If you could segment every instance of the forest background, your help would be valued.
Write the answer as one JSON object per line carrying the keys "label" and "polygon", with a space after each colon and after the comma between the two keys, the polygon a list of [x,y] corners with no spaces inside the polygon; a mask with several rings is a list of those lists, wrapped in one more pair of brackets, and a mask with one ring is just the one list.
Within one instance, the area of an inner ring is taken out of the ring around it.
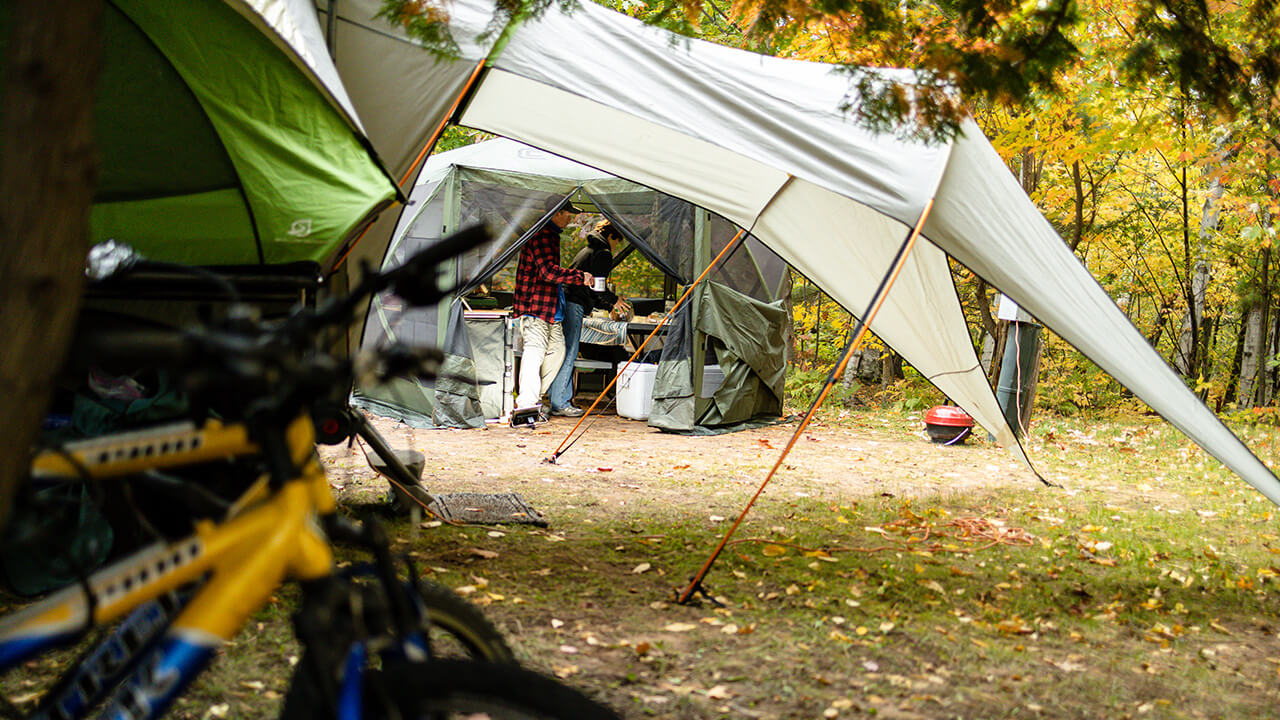
{"label": "forest background", "polygon": [[[1272,259],[1280,184],[1275,100],[1274,81],[1250,54],[1274,46],[1275,25],[1258,28],[1250,23],[1275,21],[1252,6],[1235,3],[1123,3],[1087,0],[1022,6],[904,3],[876,29],[877,2],[832,11],[763,2],[658,4],[604,2],[622,11],[688,35],[786,57],[849,65],[852,87],[860,66],[922,67],[943,91],[925,98],[916,87],[910,102],[929,110],[920,131],[945,136],[953,113],[970,111],[1042,213],[1126,315],[1196,393],[1219,413],[1246,410],[1245,419],[1274,421],[1280,378],[1280,263]],[[796,276],[791,297],[794,320],[789,388],[795,401],[813,396],[849,340],[852,316],[803,277]],[[1036,408],[1064,414],[1118,408],[1146,409],[1144,405],[1056,334],[1044,332]],[[943,401],[942,395],[875,339],[850,367],[837,402],[880,401],[911,410]],[[999,291],[955,263],[952,270],[976,348],[994,386],[997,380],[1008,323],[996,319]],[[612,280],[639,295],[662,285],[659,273],[641,261],[621,265]],[[889,95],[850,109],[872,124],[891,118],[904,97]],[[1039,40],[1040,60],[1058,66],[1036,77],[1009,46]],[[441,144],[441,150],[472,142],[476,135],[456,128]],[[1244,97],[1221,83],[1238,83],[1264,91]],[[948,106],[958,86],[968,98],[964,107]],[[1017,21],[1030,40],[1012,38]],[[1211,61],[1213,43],[1228,54]],[[978,17],[1003,30],[987,32]],[[1187,56],[1187,45],[1198,46],[1199,55]],[[1165,21],[1163,35],[1150,24]],[[1021,83],[1011,91],[1000,82]]]}

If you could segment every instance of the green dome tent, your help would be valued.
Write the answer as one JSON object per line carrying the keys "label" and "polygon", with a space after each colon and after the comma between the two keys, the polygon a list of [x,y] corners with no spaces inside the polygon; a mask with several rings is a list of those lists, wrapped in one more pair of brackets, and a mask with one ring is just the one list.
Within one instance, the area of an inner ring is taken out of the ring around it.
{"label": "green dome tent", "polygon": [[[326,266],[377,212],[396,198],[396,185],[374,154],[329,57],[314,10],[306,3],[205,0],[112,0],[106,3],[102,25],[104,53],[94,112],[94,135],[100,159],[98,186],[91,215],[92,241],[115,239],[154,259],[202,265],[258,265],[310,261]],[[0,9],[0,22],[7,24],[8,13]]]}

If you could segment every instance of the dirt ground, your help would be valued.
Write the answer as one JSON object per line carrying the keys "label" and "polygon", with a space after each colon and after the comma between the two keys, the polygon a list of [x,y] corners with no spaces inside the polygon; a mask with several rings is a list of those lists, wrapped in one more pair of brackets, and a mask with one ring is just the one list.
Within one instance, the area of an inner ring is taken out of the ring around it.
{"label": "dirt ground", "polygon": [[[589,431],[548,464],[578,421],[561,418],[527,429],[419,430],[381,418],[372,420],[393,445],[426,453],[425,484],[432,493],[516,493],[547,518],[548,528],[391,521],[389,530],[425,573],[479,605],[514,647],[519,661],[603,701],[629,719],[792,718],[1225,718],[1271,716],[1277,701],[1280,625],[1271,590],[1275,537],[1270,504],[1157,419],[1139,416],[1115,423],[1047,419],[1033,430],[1028,450],[1054,488],[1049,488],[1009,453],[980,437],[952,447],[929,443],[919,413],[830,409],[804,433],[704,583],[717,602],[673,602],[751,498],[796,430],[800,420],[719,436],[669,435],[612,414],[584,423]],[[322,449],[342,507],[386,508],[387,483],[371,472],[360,448]],[[896,544],[882,533],[897,520],[929,526],[930,550]],[[947,529],[962,521],[1008,531],[980,541]],[[1276,434],[1254,430],[1253,446],[1274,458]]]}
{"label": "dirt ground", "polygon": [[[375,416],[373,422],[394,447],[418,448],[429,456],[423,480],[432,492],[516,492],[547,517],[549,528],[532,531],[557,542],[514,546],[513,539],[530,531],[488,527],[498,532],[457,532],[445,527],[422,532],[423,565],[440,580],[468,593],[509,638],[524,664],[560,678],[621,711],[624,717],[714,718],[718,717],[831,717],[831,691],[795,689],[826,686],[822,661],[798,662],[791,632],[780,627],[742,639],[740,653],[711,656],[734,610],[677,606],[670,601],[689,564],[698,563],[760,485],[800,421],[717,436],[684,436],[659,432],[642,423],[608,415],[590,422],[589,431],[552,464],[545,462],[578,421],[558,418],[530,430],[494,425],[482,430],[420,430]],[[1008,453],[980,439],[950,447],[929,443],[918,418],[866,414],[808,426],[759,503],[777,508],[781,501],[830,500],[844,505],[867,498],[970,494],[977,488],[1038,488],[1039,480]],[[370,471],[359,447],[323,450],[337,496],[348,507],[383,500],[388,486]],[[864,710],[898,718],[896,702],[848,689],[873,698]],[[665,631],[677,626],[711,628],[711,641]],[[734,700],[734,693],[750,694],[756,684],[765,697]],[[778,668],[756,668],[761,657],[779,664]],[[532,547],[538,557],[523,557]]]}
{"label": "dirt ground", "polygon": [[[435,492],[518,492],[553,523],[566,486],[602,505],[624,508],[630,503],[688,504],[705,502],[705,495],[684,493],[681,481],[716,480],[724,485],[714,496],[724,500],[724,509],[740,508],[764,479],[800,423],[798,417],[778,425],[715,436],[687,436],[661,432],[642,423],[611,414],[589,418],[566,444],[566,438],[578,420],[559,417],[537,427],[516,429],[494,423],[482,430],[419,429],[374,415],[369,416],[393,447],[419,449],[428,456],[423,483]],[[766,494],[845,498],[886,493],[920,495],[966,493],[975,487],[1039,486],[1036,476],[1004,450],[977,437],[961,445],[945,446],[929,443],[919,420],[892,421],[868,416],[834,424],[810,423],[776,474]],[[343,501],[369,502],[386,495],[386,483],[370,471],[360,449],[328,448],[324,451],[335,490]],[[554,464],[544,461],[563,445],[564,449]]]}

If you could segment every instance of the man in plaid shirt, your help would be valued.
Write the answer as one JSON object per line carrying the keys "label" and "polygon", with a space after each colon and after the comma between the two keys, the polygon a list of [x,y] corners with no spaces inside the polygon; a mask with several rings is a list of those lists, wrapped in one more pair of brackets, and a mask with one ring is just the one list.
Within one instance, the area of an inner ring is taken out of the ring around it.
{"label": "man in plaid shirt", "polygon": [[564,360],[565,350],[561,324],[563,300],[560,284],[592,286],[594,278],[587,272],[567,269],[559,265],[561,232],[573,216],[580,211],[560,197],[553,196],[546,201],[545,211],[556,211],[549,221],[524,245],[519,258],[512,309],[518,320],[523,349],[516,401],[517,409],[538,406]]}

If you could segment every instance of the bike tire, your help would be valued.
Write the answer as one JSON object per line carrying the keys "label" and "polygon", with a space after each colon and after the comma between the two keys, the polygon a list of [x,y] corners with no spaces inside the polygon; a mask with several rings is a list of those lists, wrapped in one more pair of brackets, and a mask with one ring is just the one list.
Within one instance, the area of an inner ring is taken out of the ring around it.
{"label": "bike tire", "polygon": [[428,641],[430,646],[431,658],[439,660],[464,658],[498,664],[516,664],[515,656],[500,632],[480,611],[477,607],[461,598],[449,587],[428,580],[420,580],[418,584],[419,595],[423,602],[429,625]]}
{"label": "bike tire", "polygon": [[[418,580],[418,594],[426,616],[424,626],[430,658],[438,660],[462,660],[478,665],[516,665],[515,657],[499,631],[476,607],[457,595],[452,589],[435,582]],[[349,606],[343,606],[331,619],[326,629],[327,637],[306,647],[286,693],[281,717],[287,720],[315,718],[325,716],[324,682],[336,683],[342,672],[342,666],[354,638]],[[324,671],[329,677],[323,681],[317,678],[316,673]]]}
{"label": "bike tire", "polygon": [[398,717],[407,720],[440,720],[482,718],[489,720],[619,720],[620,716],[610,708],[591,699],[579,691],[541,674],[518,666],[488,664],[463,661],[438,661],[423,663],[402,663],[369,675],[366,691],[366,718]]}

